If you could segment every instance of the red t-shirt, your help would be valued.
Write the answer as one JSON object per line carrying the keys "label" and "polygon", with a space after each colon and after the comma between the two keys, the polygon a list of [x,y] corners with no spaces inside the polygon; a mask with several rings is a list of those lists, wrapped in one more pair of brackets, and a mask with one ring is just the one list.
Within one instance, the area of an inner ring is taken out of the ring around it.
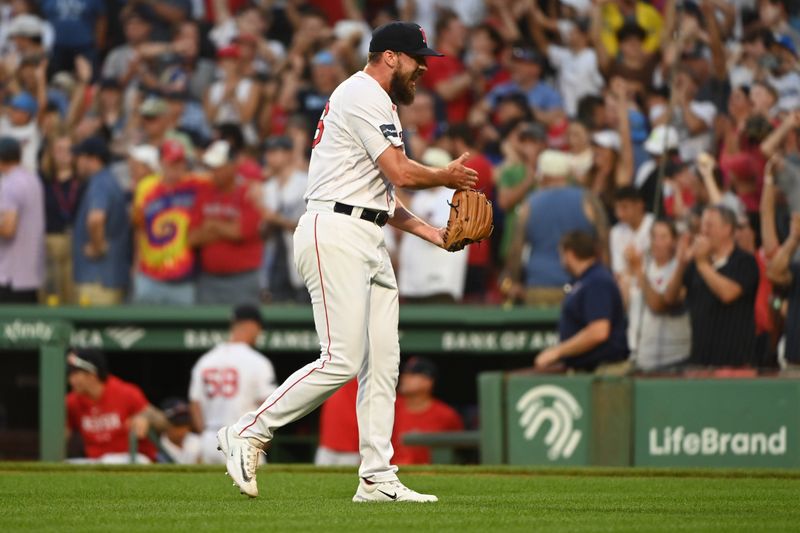
{"label": "red t-shirt", "polygon": [[769,299],[772,292],[772,285],[766,274],[766,267],[768,260],[762,248],[756,251],[755,256],[759,270],[759,284],[757,290],[755,302],[755,311],[756,335],[773,332],[775,327],[769,305]]}
{"label": "red t-shirt", "polygon": [[[456,57],[448,56],[443,57],[429,57],[427,62],[428,70],[422,78],[423,85],[435,92],[435,87],[440,83],[448,80],[464,72],[465,68],[461,60]],[[463,122],[467,120],[471,104],[471,96],[468,90],[462,94],[446,103],[447,121],[451,124]]]}
{"label": "red t-shirt", "polygon": [[411,432],[429,432],[458,431],[463,430],[463,423],[457,412],[445,403],[435,399],[427,410],[420,412],[410,412],[406,407],[404,398],[398,396],[396,403],[394,430],[392,440],[394,451],[393,464],[431,464],[431,453],[429,447],[413,446],[407,446],[402,443],[402,435]]}
{"label": "red t-shirt", "polygon": [[331,396],[323,405],[320,416],[320,446],[338,452],[359,452],[359,436],[356,411],[356,403],[358,388],[358,379],[352,379]]}
{"label": "red t-shirt", "polygon": [[224,192],[211,185],[199,190],[192,212],[190,225],[191,229],[199,228],[205,220],[239,221],[241,231],[241,241],[218,240],[202,246],[200,250],[201,267],[204,272],[217,275],[237,274],[258,269],[262,262],[263,244],[258,231],[260,216],[259,209],[248,199],[248,188],[244,185],[237,185],[232,191]]}
{"label": "red t-shirt", "polygon": [[[109,453],[127,453],[129,449],[129,419],[144,410],[149,404],[141,389],[135,385],[123,381],[113,376],[108,376],[101,397],[96,401],[87,396],[71,391],[66,398],[68,426],[73,431],[79,431],[83,439],[86,457],[94,459]],[[138,446],[139,452],[155,461],[157,451],[155,445],[147,439],[141,439]]]}
{"label": "red t-shirt", "polygon": [[[494,184],[493,179],[493,168],[489,160],[482,153],[473,153],[464,163],[465,166],[474,170],[478,173],[478,180],[477,189],[485,194],[489,200],[493,199]],[[490,263],[491,249],[488,240],[484,242],[470,245],[468,248],[468,265],[486,266]]]}

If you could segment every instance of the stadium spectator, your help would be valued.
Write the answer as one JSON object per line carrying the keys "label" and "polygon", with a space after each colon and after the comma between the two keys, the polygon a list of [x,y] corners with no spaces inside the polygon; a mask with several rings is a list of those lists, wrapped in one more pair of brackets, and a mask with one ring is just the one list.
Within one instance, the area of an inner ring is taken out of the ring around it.
{"label": "stadium spectator", "polygon": [[566,35],[562,45],[552,43],[548,38],[546,32],[561,33],[560,21],[548,18],[541,10],[535,2],[532,11],[533,22],[530,27],[538,49],[546,54],[550,63],[557,72],[557,87],[564,101],[564,109],[569,117],[574,117],[577,112],[579,100],[588,95],[600,95],[604,84],[604,80],[599,70],[596,52],[591,46],[589,31],[589,20],[581,18],[567,24]]}
{"label": "stadium spectator", "polygon": [[20,144],[22,152],[21,163],[28,171],[34,173],[38,173],[38,164],[37,159],[40,146],[42,141],[41,134],[37,121],[39,105],[35,97],[26,92],[20,92],[11,98],[0,120],[0,136],[13,138]]}
{"label": "stadium spectator", "polygon": [[265,325],[262,316],[257,306],[241,305],[233,309],[229,340],[218,345],[199,359],[192,369],[188,395],[194,428],[201,434],[202,444],[201,458],[204,464],[223,464],[226,459],[217,452],[216,434],[219,429],[234,422],[244,412],[258,406],[276,389],[275,374],[271,361],[253,348]]}
{"label": "stadium spectator", "polygon": [[703,211],[700,234],[696,236],[690,246],[687,236],[682,237],[678,249],[678,265],[665,290],[664,297],[667,305],[675,305],[685,300],[690,314],[692,326],[692,346],[690,363],[699,366],[725,366],[740,367],[752,364],[755,353],[755,327],[754,306],[759,277],[758,267],[753,256],[742,251],[735,243],[734,235],[737,225],[736,214],[725,206],[710,206]]}
{"label": "stadium spectator", "polygon": [[601,44],[597,33],[600,24],[597,20],[599,15],[593,15],[592,30],[599,66],[602,74],[608,79],[619,77],[623,79],[633,87],[634,93],[641,96],[645,95],[652,86],[655,72],[658,66],[659,60],[657,54],[649,53],[644,45],[647,36],[645,31],[634,21],[630,21],[621,26],[616,33],[616,38],[619,44],[619,54],[609,53],[606,45]]}
{"label": "stadium spectator", "polygon": [[466,121],[472,101],[472,89],[475,83],[477,72],[466,68],[461,58],[466,43],[467,29],[454,11],[447,9],[440,12],[437,18],[435,27],[436,41],[436,47],[445,57],[433,57],[428,60],[428,70],[421,82],[436,95],[444,112],[438,118],[452,124],[460,123]]}
{"label": "stadium spectator", "polygon": [[800,212],[795,212],[792,216],[789,235],[770,262],[768,269],[768,276],[775,285],[788,289],[788,311],[786,317],[786,333],[784,346],[783,365],[788,372],[794,375],[800,373],[800,262],[795,259],[796,253],[800,247]]}
{"label": "stadium spectator", "polygon": [[564,286],[569,282],[569,275],[559,259],[559,243],[562,237],[572,231],[579,230],[598,235],[602,250],[601,257],[607,257],[608,229],[604,211],[597,197],[592,193],[581,188],[568,185],[569,167],[569,156],[562,152],[548,150],[539,155],[537,172],[540,187],[530,195],[518,214],[514,240],[510,250],[506,272],[515,284],[519,278],[521,256],[524,243],[530,246],[530,252],[524,271],[524,291],[517,287],[511,292],[515,296],[521,296],[528,305],[556,305],[564,299]]}
{"label": "stadium spectator", "polygon": [[82,438],[85,456],[89,461],[113,464],[128,463],[131,459],[129,445],[131,431],[138,437],[138,450],[134,460],[138,463],[149,463],[156,460],[156,447],[147,437],[150,427],[162,432],[167,426],[167,421],[162,413],[153,407],[138,386],[124,381],[110,374],[105,356],[102,352],[73,348],[68,351],[66,360],[68,379],[71,390],[66,397],[67,425],[68,433],[79,433]]}
{"label": "stadium spectator", "polygon": [[651,54],[658,52],[661,43],[663,22],[662,16],[654,6],[642,0],[603,0],[592,3],[594,17],[599,17],[598,29],[600,32],[598,36],[604,51],[611,57],[615,57],[619,53],[625,54],[625,40],[618,32],[627,24],[634,24],[640,28],[642,33],[641,46],[646,53]]}
{"label": "stadium spectator", "polygon": [[415,356],[408,359],[404,365],[400,374],[397,400],[395,406],[395,419],[392,443],[395,452],[392,460],[393,464],[431,464],[431,452],[429,448],[421,446],[409,446],[402,441],[407,433],[422,433],[456,431],[463,430],[463,421],[455,410],[433,396],[437,375],[437,368],[433,362],[425,358]]}
{"label": "stadium spectator", "polygon": [[217,50],[217,67],[220,74],[220,79],[214,82],[209,88],[204,101],[205,113],[210,123],[215,126],[225,123],[231,123],[239,125],[248,144],[255,144],[257,138],[253,121],[258,103],[259,91],[253,80],[243,76],[239,45],[233,44]]}
{"label": "stadium spectator", "polygon": [[164,462],[178,464],[197,464],[201,462],[201,437],[191,431],[191,419],[189,405],[184,401],[178,398],[168,398],[161,403],[160,408],[169,424],[159,437],[159,447],[158,462]]}
{"label": "stadium spectator", "polygon": [[[403,237],[400,242],[399,255],[398,285],[400,296],[410,303],[453,303],[463,299],[468,270],[468,250],[449,252],[423,240]],[[449,203],[452,197],[453,191],[444,187],[415,191],[406,204],[413,213],[435,227],[446,227],[450,213]],[[449,153],[439,148],[429,148],[423,156],[421,161],[428,166],[443,168],[453,160]]]}
{"label": "stadium spectator", "polygon": [[195,301],[195,287],[193,279],[195,263],[194,252],[187,242],[191,214],[198,188],[205,182],[188,173],[185,150],[177,140],[167,140],[160,147],[160,161],[161,175],[151,175],[139,181],[136,187],[132,211],[133,226],[136,231],[137,261],[132,298],[134,303],[161,305],[192,305]]}
{"label": "stadium spectator", "polygon": [[629,316],[628,342],[636,369],[644,371],[661,371],[676,368],[689,357],[691,346],[691,328],[688,312],[683,304],[673,307],[666,305],[663,295],[668,282],[677,267],[676,254],[678,235],[674,224],[666,220],[654,221],[651,230],[650,260],[646,259],[645,251],[632,247],[627,249],[625,255],[627,274],[621,288]]}
{"label": "stadium spectator", "polygon": [[655,218],[652,214],[645,211],[645,205],[640,193],[635,187],[629,186],[616,190],[614,206],[617,223],[611,228],[609,236],[611,264],[612,271],[616,277],[622,276],[626,269],[625,255],[632,249],[641,254],[649,253],[651,232]]}
{"label": "stadium spectator", "polygon": [[600,262],[599,243],[591,234],[581,231],[571,231],[562,237],[559,244],[561,259],[573,280],[572,286],[563,303],[559,321],[559,343],[540,352],[535,359],[535,368],[542,371],[551,371],[561,368],[583,371],[620,375],[628,371],[627,321],[620,291],[609,269]]}
{"label": "stadium spectator", "polygon": [[43,188],[39,178],[21,165],[22,150],[18,141],[9,137],[0,137],[0,303],[37,303],[37,292],[41,287],[44,279],[45,257],[45,222]]}
{"label": "stadium spectator", "polygon": [[539,156],[546,147],[546,130],[541,124],[530,122],[520,122],[512,128],[501,144],[501,151],[503,155],[503,162],[495,171],[497,187],[497,204],[504,213],[503,226],[500,248],[500,259],[507,260],[508,253],[514,233],[518,212],[520,207],[531,192],[535,189],[537,182],[536,168]]}
{"label": "stadium spectator", "polygon": [[53,27],[50,23],[43,20],[36,14],[32,12],[35,7],[32,0],[15,2],[13,17],[9,20],[3,36],[0,50],[5,54],[17,54],[22,57],[49,52],[52,48],[55,36]]}
{"label": "stadium spectator", "polygon": [[90,137],[72,148],[76,159],[76,169],[80,178],[87,181],[87,190],[80,202],[74,228],[72,255],[78,302],[84,305],[112,305],[122,303],[124,292],[129,283],[130,269],[130,224],[125,195],[116,178],[109,169],[110,154],[105,141],[98,137]]}
{"label": "stadium spectator", "polygon": [[545,58],[533,48],[515,47],[512,52],[511,80],[496,86],[488,93],[483,101],[474,111],[488,115],[489,111],[495,109],[503,98],[516,94],[524,95],[535,119],[549,127],[564,119],[564,114],[562,97],[551,85],[543,80]]}
{"label": "stadium spectator", "polygon": [[103,79],[114,80],[122,87],[126,87],[131,82],[137,79],[143,59],[139,50],[141,46],[149,41],[152,31],[151,14],[147,7],[140,3],[135,3],[122,10],[120,17],[125,39],[124,43],[112,49],[106,57],[103,64],[101,73]]}
{"label": "stadium spectator", "polygon": [[60,129],[48,142],[46,150],[42,158],[41,170],[44,186],[44,203],[46,227],[46,274],[45,293],[48,303],[75,304],[74,292],[72,247],[73,227],[81,200],[86,189],[86,182],[78,177],[75,171],[75,159],[72,153],[73,142],[67,129]]}
{"label": "stadium spectator", "polygon": [[53,73],[71,68],[75,55],[82,55],[89,59],[95,67],[98,66],[100,53],[105,49],[107,34],[107,3],[101,0],[42,0],[41,5],[42,12],[47,20],[52,24],[55,35],[54,44],[50,61],[50,68]]}
{"label": "stadium spectator", "polygon": [[301,216],[305,211],[305,201],[303,197],[306,189],[307,175],[305,171],[296,168],[292,155],[293,145],[291,138],[284,136],[276,136],[267,140],[264,145],[267,181],[263,186],[262,233],[268,237],[265,249],[264,268],[270,300],[276,302],[307,302],[309,298],[307,290],[294,265],[293,233]]}
{"label": "stadium spectator", "polygon": [[327,400],[322,405],[320,414],[319,445],[316,452],[314,463],[319,466],[356,466],[360,464],[361,458],[359,451],[359,434],[356,411],[356,404],[358,389],[358,379],[352,379],[338,390]]}
{"label": "stadium spectator", "polygon": [[188,238],[190,246],[199,250],[201,272],[197,284],[197,302],[204,304],[233,304],[246,301],[254,303],[258,301],[259,283],[259,270],[263,253],[263,245],[259,233],[260,215],[258,207],[251,201],[246,184],[236,184],[236,154],[227,141],[216,141],[203,153],[202,162],[211,169],[212,177],[210,186],[201,188],[197,195],[191,215]]}

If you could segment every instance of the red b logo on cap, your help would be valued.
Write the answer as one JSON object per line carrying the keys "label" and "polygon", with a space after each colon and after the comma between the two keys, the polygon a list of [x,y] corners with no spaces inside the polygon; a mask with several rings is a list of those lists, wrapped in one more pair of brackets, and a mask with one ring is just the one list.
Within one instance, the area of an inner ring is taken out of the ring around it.
{"label": "red b logo on cap", "polygon": [[423,28],[421,27],[419,27],[423,39],[423,43],[427,46],[427,40],[425,32]]}

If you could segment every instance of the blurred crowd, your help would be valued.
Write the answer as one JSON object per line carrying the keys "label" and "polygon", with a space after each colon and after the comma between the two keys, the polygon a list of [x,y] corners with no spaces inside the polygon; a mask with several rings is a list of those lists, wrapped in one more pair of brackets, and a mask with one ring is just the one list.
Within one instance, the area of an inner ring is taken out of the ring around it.
{"label": "blurred crowd", "polygon": [[[406,301],[560,305],[574,275],[558,256],[561,238],[577,229],[596,235],[600,260],[612,270],[625,307],[629,349],[651,351],[649,367],[664,367],[690,357],[702,364],[772,366],[780,352],[789,363],[800,363],[800,288],[797,249],[800,242],[800,82],[798,5],[790,0],[71,0],[5,0],[0,9],[0,301],[60,304],[302,302],[309,298],[292,264],[292,232],[301,212],[310,150],[320,116],[334,87],[365,64],[371,29],[396,18],[418,22],[444,58],[430,58],[414,103],[399,108],[408,155],[431,165],[443,165],[465,150],[496,210],[493,240],[453,255],[388,230],[402,296]],[[405,204],[433,224],[445,223],[448,190],[403,193]]]}

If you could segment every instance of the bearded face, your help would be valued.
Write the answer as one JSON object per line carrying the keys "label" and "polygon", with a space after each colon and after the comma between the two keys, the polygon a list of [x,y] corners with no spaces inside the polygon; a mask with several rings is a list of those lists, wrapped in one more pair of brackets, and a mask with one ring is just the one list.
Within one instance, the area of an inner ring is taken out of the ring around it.
{"label": "bearded face", "polygon": [[391,78],[389,94],[392,100],[395,104],[408,105],[412,103],[414,99],[416,91],[416,80],[421,77],[425,70],[423,67],[424,63],[417,63],[414,67],[409,70],[408,67],[403,68],[403,63],[398,61]]}

